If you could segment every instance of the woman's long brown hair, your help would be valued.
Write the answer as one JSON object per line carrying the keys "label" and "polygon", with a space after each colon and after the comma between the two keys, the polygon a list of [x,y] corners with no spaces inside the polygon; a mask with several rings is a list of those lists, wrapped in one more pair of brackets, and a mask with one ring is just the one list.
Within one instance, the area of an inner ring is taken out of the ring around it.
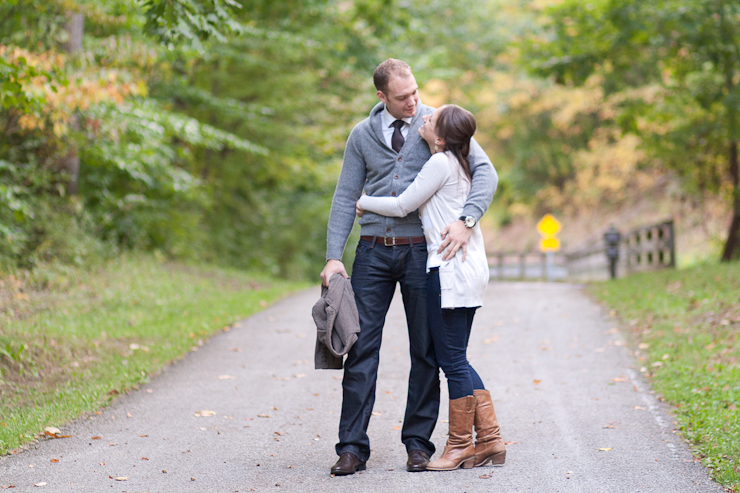
{"label": "woman's long brown hair", "polygon": [[445,141],[444,151],[450,151],[456,157],[468,179],[472,181],[472,175],[470,168],[468,157],[470,149],[470,142],[477,129],[476,119],[472,113],[459,106],[452,104],[443,106],[437,119],[435,127],[436,134]]}

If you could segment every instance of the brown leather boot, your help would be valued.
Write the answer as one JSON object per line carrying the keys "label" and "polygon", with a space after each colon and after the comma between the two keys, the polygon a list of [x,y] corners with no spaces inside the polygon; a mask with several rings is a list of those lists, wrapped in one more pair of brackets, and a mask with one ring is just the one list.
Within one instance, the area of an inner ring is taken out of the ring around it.
{"label": "brown leather boot", "polygon": [[506,451],[504,442],[500,434],[500,427],[499,427],[489,391],[485,390],[474,390],[474,394],[477,402],[474,421],[474,425],[476,433],[475,450],[475,467],[482,466],[490,462],[495,466],[500,466],[504,464],[506,455]]}
{"label": "brown leather boot", "polygon": [[443,454],[437,459],[427,465],[426,470],[441,471],[454,470],[461,466],[466,469],[474,467],[475,451],[472,440],[472,434],[475,415],[476,401],[475,396],[467,396],[449,401],[449,436]]}

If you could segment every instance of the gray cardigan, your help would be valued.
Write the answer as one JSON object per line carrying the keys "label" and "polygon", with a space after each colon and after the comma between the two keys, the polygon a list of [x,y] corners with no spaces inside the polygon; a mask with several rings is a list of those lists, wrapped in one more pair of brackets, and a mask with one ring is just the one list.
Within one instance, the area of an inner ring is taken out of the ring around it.
{"label": "gray cardigan", "polygon": [[[410,125],[408,135],[400,153],[387,146],[383,137],[382,122],[383,103],[377,103],[368,117],[355,126],[347,141],[342,168],[333,199],[328,227],[326,260],[341,259],[349,235],[354,224],[356,202],[364,191],[371,196],[398,196],[411,184],[423,166],[431,156],[427,143],[417,134],[423,121],[421,117],[433,113],[434,108],[421,104],[417,105],[417,112]],[[498,185],[498,176],[490,160],[473,138],[469,157],[471,170],[473,174],[472,187],[463,211],[463,215],[470,215],[479,220],[486,211]],[[366,211],[360,221],[362,235],[398,237],[423,236],[421,222],[416,210],[404,217],[386,217]]]}

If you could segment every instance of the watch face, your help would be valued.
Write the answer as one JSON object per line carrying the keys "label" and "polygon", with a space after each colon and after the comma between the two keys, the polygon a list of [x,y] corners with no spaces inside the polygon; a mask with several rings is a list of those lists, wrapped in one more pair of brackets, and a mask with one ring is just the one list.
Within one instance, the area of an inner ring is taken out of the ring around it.
{"label": "watch face", "polygon": [[474,217],[472,216],[467,216],[464,221],[466,227],[471,228],[475,226],[476,222]]}

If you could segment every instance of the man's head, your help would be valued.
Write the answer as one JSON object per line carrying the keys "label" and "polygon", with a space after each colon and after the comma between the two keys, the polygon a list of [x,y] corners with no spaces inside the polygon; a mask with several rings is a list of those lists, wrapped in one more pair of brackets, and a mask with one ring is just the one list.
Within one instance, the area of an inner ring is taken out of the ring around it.
{"label": "man's head", "polygon": [[403,61],[391,58],[384,61],[375,70],[373,78],[377,91],[378,98],[384,103],[391,114],[398,119],[409,118],[415,115],[419,99],[418,88],[410,66]]}

